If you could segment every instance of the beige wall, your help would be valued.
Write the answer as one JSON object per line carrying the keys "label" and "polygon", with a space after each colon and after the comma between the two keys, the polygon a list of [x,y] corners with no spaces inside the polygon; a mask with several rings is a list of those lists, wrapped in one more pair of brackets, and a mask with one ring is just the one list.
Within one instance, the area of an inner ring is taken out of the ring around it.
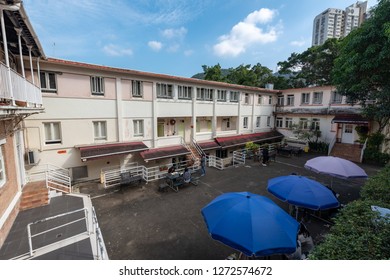
{"label": "beige wall", "polygon": [[[13,136],[6,136],[4,128],[12,125],[8,122],[4,121],[0,121],[0,139],[5,139],[6,141],[4,145],[0,145],[3,154],[5,167],[6,178],[6,182],[0,189],[0,217],[5,218],[5,214],[8,208],[12,203],[12,202],[18,194],[19,190],[17,179],[16,166],[14,144],[14,140]],[[15,209],[11,209],[10,213],[6,219],[0,230],[0,245],[1,247],[14,221],[19,210],[19,203],[17,203]]]}

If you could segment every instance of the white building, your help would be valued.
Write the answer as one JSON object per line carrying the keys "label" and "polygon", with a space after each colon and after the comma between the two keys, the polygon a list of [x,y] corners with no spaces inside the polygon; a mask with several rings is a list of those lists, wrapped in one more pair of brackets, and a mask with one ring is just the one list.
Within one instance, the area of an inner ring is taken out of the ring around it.
{"label": "white building", "polygon": [[[248,141],[261,142],[281,139],[281,135],[274,131],[274,121],[273,114],[278,91],[230,84],[101,66],[49,58],[40,62],[40,72],[33,74],[41,80],[43,99],[46,108],[43,114],[30,117],[24,124],[27,135],[27,146],[38,155],[39,161],[30,166],[32,172],[41,165],[49,163],[72,170],[72,180],[99,179],[102,170],[133,163],[149,166],[168,164],[186,159],[185,155],[191,153],[191,147],[195,142],[208,154],[222,158],[230,156],[231,151],[243,146]],[[238,141],[241,135],[247,135],[246,141]]]}
{"label": "white building", "polygon": [[349,6],[344,10],[332,8],[326,10],[320,14],[316,16],[313,22],[312,46],[322,45],[327,39],[332,38],[341,38],[346,36],[354,29],[360,26],[366,18],[367,10],[367,1],[363,2],[357,2]]}

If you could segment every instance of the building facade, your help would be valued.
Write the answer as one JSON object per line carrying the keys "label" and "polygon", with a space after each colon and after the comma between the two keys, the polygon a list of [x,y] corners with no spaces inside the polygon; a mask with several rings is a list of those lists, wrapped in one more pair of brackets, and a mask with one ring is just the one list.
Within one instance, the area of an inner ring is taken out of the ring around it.
{"label": "building facade", "polygon": [[202,80],[128,70],[49,58],[40,62],[40,72],[33,72],[36,78],[40,77],[45,113],[29,117],[24,123],[27,136],[27,147],[36,154],[39,160],[30,166],[31,172],[43,164],[49,163],[72,170],[72,180],[96,179],[100,176],[101,170],[134,162],[143,165],[158,165],[183,160],[190,151],[182,148],[195,142],[204,148],[207,154],[225,157],[237,146],[241,146],[245,143],[227,145],[218,143],[218,139],[246,134],[262,140],[272,138],[276,135],[258,135],[272,132],[274,125],[273,114],[278,91]]}
{"label": "building facade", "polygon": [[0,2],[1,41],[0,48],[0,166],[0,248],[3,243],[19,211],[19,206],[23,188],[26,184],[25,167],[25,131],[23,127],[23,120],[29,116],[43,112],[41,91],[38,86],[38,80],[33,81],[26,78],[25,68],[34,67],[32,62],[40,58],[44,58],[44,54],[23,8],[20,4],[12,4],[8,5]]}
{"label": "building facade", "polygon": [[349,6],[344,10],[340,9],[330,8],[315,17],[313,24],[312,42],[312,46],[318,46],[323,44],[327,39],[332,38],[341,38],[346,36],[354,29],[360,26],[366,18],[367,14],[367,1],[363,2],[359,2],[359,1]]}

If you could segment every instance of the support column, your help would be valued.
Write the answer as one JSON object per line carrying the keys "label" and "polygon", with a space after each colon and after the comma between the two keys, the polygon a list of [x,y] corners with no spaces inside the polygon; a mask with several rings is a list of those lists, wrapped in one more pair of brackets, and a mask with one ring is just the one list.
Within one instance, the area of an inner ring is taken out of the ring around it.
{"label": "support column", "polygon": [[26,46],[28,47],[29,54],[30,68],[32,78],[32,82],[35,86],[35,81],[34,74],[33,70],[32,57],[31,53],[32,47],[31,45]]}
{"label": "support column", "polygon": [[252,103],[252,130],[251,130],[253,134],[255,131],[256,122],[255,113],[255,96],[256,96],[253,92],[252,96],[253,94]]}
{"label": "support column", "polygon": [[117,116],[117,128],[118,132],[117,133],[119,142],[123,142],[123,121],[122,102],[122,89],[121,78],[116,78],[116,98]]}
{"label": "support column", "polygon": [[158,117],[157,110],[158,110],[157,105],[157,89],[156,84],[157,83],[153,82],[152,95],[152,144],[153,148],[156,148],[158,143],[157,144],[158,132],[158,120],[157,115]]}
{"label": "support column", "polygon": [[213,138],[216,137],[217,121],[216,111],[217,99],[217,92],[218,91],[214,90],[213,99],[213,108],[212,125],[212,136]]}
{"label": "support column", "polygon": [[24,65],[22,49],[21,38],[22,29],[20,28],[15,28],[16,33],[17,31],[18,43],[20,59],[20,64],[23,78],[25,78],[25,74]]}
{"label": "support column", "polygon": [[5,59],[7,70],[7,80],[9,95],[10,95],[9,98],[10,98],[12,102],[12,106],[15,106],[15,102],[14,97],[12,85],[11,74],[10,65],[9,63],[8,46],[7,38],[6,34],[4,16],[3,9],[0,8],[0,19],[2,35],[4,47]]}
{"label": "support column", "polygon": [[239,92],[238,95],[239,95],[238,98],[238,114],[237,125],[236,123],[237,127],[237,134],[241,134],[241,97],[242,99],[241,94],[243,92]]}
{"label": "support column", "polygon": [[195,139],[196,141],[196,120],[197,116],[196,115],[196,105],[197,87],[194,87],[194,92],[192,94],[192,118],[191,122],[192,130],[192,139]]}

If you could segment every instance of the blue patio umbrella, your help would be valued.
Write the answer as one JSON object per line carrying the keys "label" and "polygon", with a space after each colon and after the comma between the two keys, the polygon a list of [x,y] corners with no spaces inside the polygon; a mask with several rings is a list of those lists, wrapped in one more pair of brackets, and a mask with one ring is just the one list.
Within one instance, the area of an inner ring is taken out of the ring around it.
{"label": "blue patio umbrella", "polygon": [[217,197],[201,210],[204,219],[211,237],[243,253],[248,256],[266,256],[276,254],[293,253],[296,249],[299,223],[271,200],[263,196],[247,192],[234,192],[223,194]]}
{"label": "blue patio umbrella", "polygon": [[339,202],[331,190],[316,181],[303,176],[291,175],[287,176],[282,176],[270,179],[267,187],[268,191],[284,202],[300,207],[316,210],[325,210],[339,207]]}

